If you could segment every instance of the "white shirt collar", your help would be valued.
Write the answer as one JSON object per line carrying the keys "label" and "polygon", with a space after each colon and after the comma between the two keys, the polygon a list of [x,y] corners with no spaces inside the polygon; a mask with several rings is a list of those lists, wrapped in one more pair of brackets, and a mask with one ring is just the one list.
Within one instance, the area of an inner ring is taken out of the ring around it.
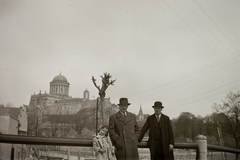
{"label": "white shirt collar", "polygon": [[122,115],[126,115],[127,117],[127,112],[123,113],[125,112],[120,111],[120,112]]}

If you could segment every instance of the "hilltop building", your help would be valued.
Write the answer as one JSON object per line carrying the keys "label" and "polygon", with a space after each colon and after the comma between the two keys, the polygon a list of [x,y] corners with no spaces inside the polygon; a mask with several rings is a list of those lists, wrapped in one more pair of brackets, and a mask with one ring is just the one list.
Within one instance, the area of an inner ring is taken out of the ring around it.
{"label": "hilltop building", "polygon": [[[79,133],[80,133],[83,126],[89,127],[90,131],[95,126],[96,116],[95,118],[96,113],[97,99],[90,99],[90,92],[86,89],[83,93],[83,98],[73,98],[69,96],[70,84],[67,80],[67,78],[60,74],[54,77],[50,84],[49,93],[41,93],[41,91],[37,94],[31,95],[28,110],[28,115],[29,119],[28,124],[29,128],[28,133],[29,135],[42,134],[49,134],[52,136],[63,136],[67,134],[69,130],[74,130]],[[105,98],[105,104],[106,116],[107,116],[118,111],[117,105],[110,102],[110,98]],[[80,118],[85,117],[84,120]],[[84,116],[88,115],[88,117]]]}

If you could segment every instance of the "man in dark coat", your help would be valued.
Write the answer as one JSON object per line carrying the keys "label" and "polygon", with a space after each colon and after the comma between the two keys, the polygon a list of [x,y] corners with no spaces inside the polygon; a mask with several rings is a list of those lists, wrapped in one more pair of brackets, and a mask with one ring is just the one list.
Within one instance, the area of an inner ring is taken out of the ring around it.
{"label": "man in dark coat", "polygon": [[149,130],[149,133],[148,146],[150,150],[151,160],[173,160],[174,158],[173,151],[174,143],[174,139],[173,132],[171,124],[169,117],[161,113],[163,107],[161,101],[156,101],[158,102],[155,102],[153,107],[155,112],[154,114],[149,116],[141,130],[141,134],[140,135],[138,141],[141,142],[143,138],[145,133]]}
{"label": "man in dark coat", "polygon": [[127,98],[120,98],[119,102],[119,112],[110,116],[109,119],[109,131],[110,137],[116,149],[116,156],[118,160],[139,160],[138,147],[137,149],[138,142],[138,138],[140,133],[140,129],[136,120],[136,115],[127,111],[128,106],[130,105]]}

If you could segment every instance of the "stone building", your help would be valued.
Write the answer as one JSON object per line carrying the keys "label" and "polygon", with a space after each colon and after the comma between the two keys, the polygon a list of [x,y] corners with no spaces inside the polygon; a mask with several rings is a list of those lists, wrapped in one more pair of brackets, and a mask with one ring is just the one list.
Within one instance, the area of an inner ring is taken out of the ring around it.
{"label": "stone building", "polygon": [[[91,130],[95,129],[95,125],[96,117],[96,113],[97,99],[90,99],[90,92],[86,89],[83,93],[83,98],[73,98],[69,96],[70,84],[67,80],[67,78],[60,74],[54,77],[50,84],[49,93],[41,93],[41,91],[37,94],[32,94],[30,100],[28,110],[29,123],[28,124],[29,128],[28,133],[30,135],[38,135],[59,136],[63,136],[68,134],[69,130],[73,131],[74,130],[80,134],[81,130],[87,123],[87,127]],[[118,111],[117,105],[111,103],[109,98],[105,98],[105,106],[106,116],[107,116]],[[88,117],[84,116],[88,115]]]}
{"label": "stone building", "polygon": [[[0,134],[20,135],[26,135],[27,131],[27,121],[26,108],[24,107],[17,108],[5,107],[0,107]],[[2,160],[14,158],[15,159],[19,159],[20,156],[21,158],[21,152],[18,152],[21,145],[19,144],[13,144],[1,143],[0,146],[0,159]],[[12,149],[14,149],[14,154],[12,154]],[[15,157],[10,157],[13,155]]]}

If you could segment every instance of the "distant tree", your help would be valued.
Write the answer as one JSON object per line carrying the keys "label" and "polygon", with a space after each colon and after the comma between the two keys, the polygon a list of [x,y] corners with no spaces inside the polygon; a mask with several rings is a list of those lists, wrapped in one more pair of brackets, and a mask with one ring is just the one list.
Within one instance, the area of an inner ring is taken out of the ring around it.
{"label": "distant tree", "polygon": [[33,136],[36,135],[37,131],[36,132],[37,128],[37,114],[34,107],[28,107],[27,110],[27,114],[28,130],[28,134],[29,136]]}
{"label": "distant tree", "polygon": [[81,132],[83,128],[87,128],[87,129],[91,130],[95,129],[95,115],[94,113],[96,112],[96,108],[85,108],[81,109],[77,114],[76,112],[75,118],[76,130],[78,133],[82,133]]}
{"label": "distant tree", "polygon": [[[227,126],[223,126],[229,128],[229,133],[234,137],[237,150],[238,149],[240,149],[240,92],[238,91],[237,93],[233,93],[231,92],[226,95],[225,100],[222,101],[222,104],[220,104],[214,103],[212,107],[219,115],[219,117],[224,118],[223,122],[227,122]],[[238,159],[238,153],[236,156],[236,159]]]}
{"label": "distant tree", "polygon": [[196,135],[195,130],[195,125],[196,117],[192,114],[188,112],[182,112],[179,116],[175,122],[176,136],[178,137],[191,138],[193,139]]}
{"label": "distant tree", "polygon": [[81,136],[83,138],[93,138],[94,132],[90,130],[85,127],[85,128],[82,129],[80,137]]}
{"label": "distant tree", "polygon": [[217,133],[216,118],[214,118],[218,115],[215,113],[210,114],[212,115],[208,115],[204,117],[204,133],[206,136],[213,137],[218,137]]}
{"label": "distant tree", "polygon": [[70,130],[66,133],[65,137],[72,138],[74,138],[78,137],[78,133],[72,128],[70,128]]}
{"label": "distant tree", "polygon": [[203,126],[204,122],[204,118],[203,117],[198,115],[196,118],[196,120],[195,125],[196,123],[195,127],[198,127],[196,129],[196,133],[199,134],[203,134],[204,130],[204,124]]}
{"label": "distant tree", "polygon": [[172,127],[174,135],[175,140],[178,136],[179,136],[177,130],[177,125],[176,127],[178,119],[179,118],[173,118],[172,120],[171,118]]}

